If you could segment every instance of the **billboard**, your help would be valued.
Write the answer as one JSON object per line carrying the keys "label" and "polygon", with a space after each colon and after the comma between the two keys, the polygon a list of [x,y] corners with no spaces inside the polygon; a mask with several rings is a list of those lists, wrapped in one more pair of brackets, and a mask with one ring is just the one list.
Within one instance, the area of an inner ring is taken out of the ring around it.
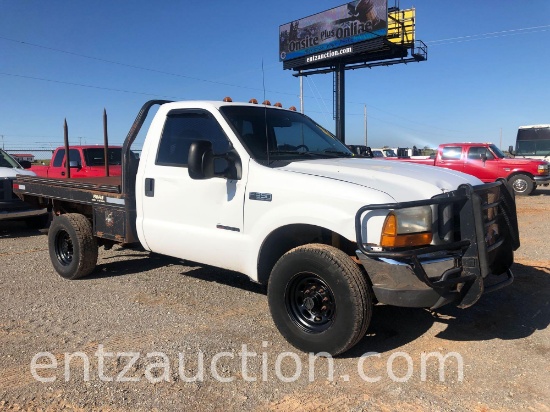
{"label": "billboard", "polygon": [[387,0],[356,0],[323,12],[282,25],[279,29],[279,59],[284,62],[318,53],[327,52],[336,49],[345,49],[354,44],[386,36],[388,23]]}

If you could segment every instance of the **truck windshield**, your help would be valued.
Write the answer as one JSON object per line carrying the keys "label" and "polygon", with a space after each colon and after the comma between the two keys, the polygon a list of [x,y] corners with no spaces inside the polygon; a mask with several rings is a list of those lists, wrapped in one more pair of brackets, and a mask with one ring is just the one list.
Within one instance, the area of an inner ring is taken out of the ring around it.
{"label": "truck windshield", "polygon": [[[99,147],[97,148],[92,148],[84,149],[84,155],[87,166],[101,166],[105,164],[104,147]],[[108,148],[108,161],[110,165],[121,165],[122,148]]]}
{"label": "truck windshield", "polygon": [[17,161],[16,161],[7,153],[0,149],[0,167],[15,168],[22,168]]}
{"label": "truck windshield", "polygon": [[539,125],[537,126],[523,126],[518,129],[516,144],[516,155],[521,156],[548,156],[550,153],[550,125]]}
{"label": "truck windshield", "polygon": [[506,156],[496,145],[492,144],[490,146],[491,151],[493,152],[496,157],[502,159],[506,157]]}
{"label": "truck windshield", "polygon": [[318,157],[322,158],[333,157],[349,157],[353,156],[351,151],[328,131],[306,116],[296,112],[260,106],[256,107],[250,106],[223,106],[220,111],[232,126],[235,132],[252,157],[261,162],[268,160],[304,160]]}

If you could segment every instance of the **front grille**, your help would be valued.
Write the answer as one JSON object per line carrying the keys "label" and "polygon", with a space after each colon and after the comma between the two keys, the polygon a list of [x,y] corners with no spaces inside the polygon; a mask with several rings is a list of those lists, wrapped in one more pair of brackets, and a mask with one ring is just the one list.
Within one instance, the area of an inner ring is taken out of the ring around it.
{"label": "front grille", "polygon": [[487,190],[479,194],[482,201],[482,211],[484,227],[485,242],[488,253],[500,246],[504,240],[503,235],[503,229],[501,226],[505,220],[500,209],[500,187],[496,187]]}
{"label": "front grille", "polygon": [[[474,187],[474,191],[479,198],[482,224],[481,228],[486,249],[488,253],[498,248],[505,240],[509,227],[510,204],[507,204],[506,196],[502,196],[507,190],[505,184],[490,184]],[[456,242],[461,240],[465,237],[461,230],[465,228],[464,222],[460,221],[466,219],[471,221],[473,217],[469,213],[475,210],[469,208],[465,214],[463,209],[467,204],[467,200],[452,203],[440,204],[438,208],[437,230],[440,240],[444,242]]]}

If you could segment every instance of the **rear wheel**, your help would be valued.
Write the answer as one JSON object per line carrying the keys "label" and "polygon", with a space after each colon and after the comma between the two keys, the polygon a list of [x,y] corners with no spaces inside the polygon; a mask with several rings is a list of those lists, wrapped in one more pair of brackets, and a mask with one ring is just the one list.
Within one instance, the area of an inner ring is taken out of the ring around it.
{"label": "rear wheel", "polygon": [[65,214],[53,219],[48,234],[49,252],[52,263],[55,269],[63,278],[70,279],[76,279],[90,274],[94,269],[97,263],[98,251],[97,241],[93,235],[92,225],[84,215],[78,214]]}
{"label": "rear wheel", "polygon": [[333,356],[346,351],[356,344],[365,334],[372,315],[372,291],[359,267],[343,252],[333,247],[319,244],[299,246],[283,255],[273,269],[268,286],[268,299],[270,309],[274,322],[281,333],[292,345],[306,352],[327,352]]}
{"label": "rear wheel", "polygon": [[531,194],[535,189],[535,185],[533,181],[529,176],[521,174],[517,174],[519,175],[515,175],[509,179],[510,184],[512,187],[516,195],[527,196]]}

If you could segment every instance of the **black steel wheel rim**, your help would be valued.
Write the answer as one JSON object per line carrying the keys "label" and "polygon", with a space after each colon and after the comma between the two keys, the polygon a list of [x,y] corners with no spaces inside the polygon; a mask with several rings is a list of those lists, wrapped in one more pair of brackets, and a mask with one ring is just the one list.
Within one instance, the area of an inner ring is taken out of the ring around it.
{"label": "black steel wheel rim", "polygon": [[310,333],[319,333],[324,331],[330,327],[333,323],[336,311],[336,304],[333,293],[323,279],[316,275],[311,273],[300,273],[293,277],[287,285],[285,296],[285,304],[289,315],[294,323],[302,329]]}
{"label": "black steel wheel rim", "polygon": [[69,234],[65,231],[61,231],[56,235],[55,242],[55,250],[58,261],[62,264],[66,266],[72,263],[73,255],[73,244]]}

